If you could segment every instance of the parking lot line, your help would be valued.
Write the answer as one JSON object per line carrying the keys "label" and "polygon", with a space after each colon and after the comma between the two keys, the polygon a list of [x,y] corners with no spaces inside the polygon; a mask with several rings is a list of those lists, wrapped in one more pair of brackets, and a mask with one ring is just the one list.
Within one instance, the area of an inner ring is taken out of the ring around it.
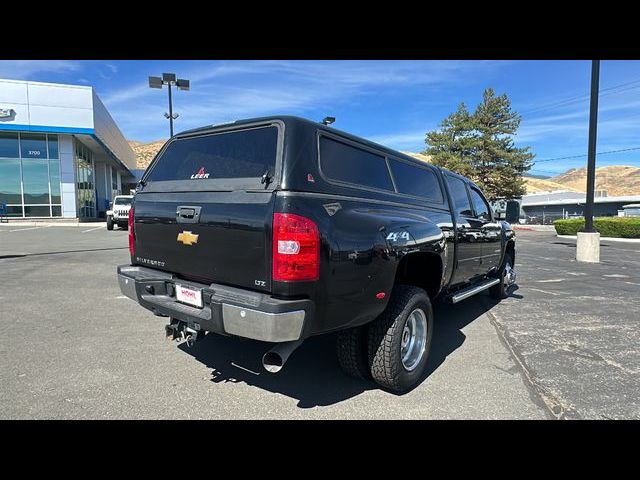
{"label": "parking lot line", "polygon": [[48,228],[48,226],[36,226],[38,227],[34,227],[19,229],[9,230],[9,232],[25,231],[30,230],[45,228]]}
{"label": "parking lot line", "polygon": [[93,231],[100,229],[104,228],[103,227],[102,224],[101,226],[92,228],[92,229],[85,230],[80,233],[85,233]]}

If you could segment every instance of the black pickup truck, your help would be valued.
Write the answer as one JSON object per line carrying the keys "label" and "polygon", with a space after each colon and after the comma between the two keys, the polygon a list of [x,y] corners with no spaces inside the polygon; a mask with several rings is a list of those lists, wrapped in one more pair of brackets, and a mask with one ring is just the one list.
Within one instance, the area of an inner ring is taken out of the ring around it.
{"label": "black pickup truck", "polygon": [[289,115],[251,119],[186,131],[172,137],[153,160],[139,184],[129,216],[129,246],[132,264],[117,267],[118,282],[123,293],[157,315],[169,318],[166,335],[191,345],[208,332],[274,343],[262,360],[266,370],[277,373],[297,346],[307,337],[336,331],[338,360],[347,374],[372,379],[388,390],[405,392],[419,383],[425,370],[433,329],[432,303],[437,299],[455,303],[486,289],[497,299],[505,298],[514,281],[515,235],[508,223],[495,220],[489,204],[476,185],[464,177],[323,124]]}

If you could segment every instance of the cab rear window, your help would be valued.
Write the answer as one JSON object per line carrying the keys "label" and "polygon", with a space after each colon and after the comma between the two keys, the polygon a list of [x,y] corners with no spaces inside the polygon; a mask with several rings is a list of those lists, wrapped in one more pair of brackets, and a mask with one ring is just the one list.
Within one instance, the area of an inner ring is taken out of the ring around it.
{"label": "cab rear window", "polygon": [[244,130],[204,135],[173,140],[159,157],[145,179],[148,182],[175,181],[203,181],[220,179],[246,179],[249,184],[259,184],[259,180],[265,173],[270,176],[274,176],[277,151],[278,129],[275,125]]}
{"label": "cab rear window", "polygon": [[386,163],[385,157],[326,137],[320,136],[320,160],[322,171],[327,178],[338,181],[367,187],[371,187],[383,190],[394,191],[393,186]]}
{"label": "cab rear window", "polygon": [[400,161],[389,159],[390,167],[394,177],[398,192],[403,194],[420,197],[439,203],[443,203],[443,195],[438,181],[434,172],[429,167],[419,167]]}

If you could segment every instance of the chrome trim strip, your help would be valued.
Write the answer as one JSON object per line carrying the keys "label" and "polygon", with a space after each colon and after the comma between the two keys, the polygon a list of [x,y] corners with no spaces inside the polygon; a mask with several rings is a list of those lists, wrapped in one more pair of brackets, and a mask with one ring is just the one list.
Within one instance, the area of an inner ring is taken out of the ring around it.
{"label": "chrome trim strip", "polygon": [[496,279],[491,280],[474,287],[452,296],[451,299],[452,303],[457,303],[484,290],[489,288],[494,285],[500,282],[500,279]]}

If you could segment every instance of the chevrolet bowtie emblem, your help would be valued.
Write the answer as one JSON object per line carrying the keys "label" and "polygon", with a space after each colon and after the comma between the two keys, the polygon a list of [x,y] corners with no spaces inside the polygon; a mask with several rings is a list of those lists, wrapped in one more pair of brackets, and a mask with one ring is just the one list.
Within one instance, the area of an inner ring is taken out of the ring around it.
{"label": "chevrolet bowtie emblem", "polygon": [[184,231],[180,233],[179,233],[177,237],[177,241],[189,246],[194,244],[198,242],[198,240],[199,234],[194,234],[190,231]]}

